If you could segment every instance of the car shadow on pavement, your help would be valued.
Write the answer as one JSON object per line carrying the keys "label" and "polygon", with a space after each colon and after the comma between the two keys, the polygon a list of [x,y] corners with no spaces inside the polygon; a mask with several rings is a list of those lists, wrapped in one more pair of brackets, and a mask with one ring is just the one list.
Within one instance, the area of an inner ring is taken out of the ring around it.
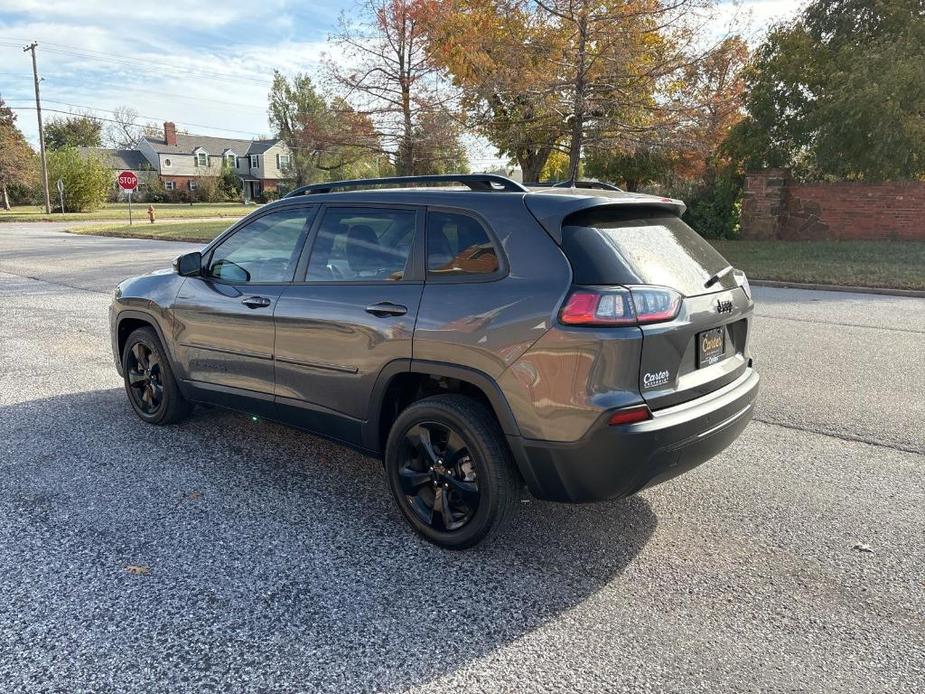
{"label": "car shadow on pavement", "polygon": [[199,407],[190,419],[173,427],[147,426],[133,415],[120,388],[58,396],[0,408],[0,519],[0,577],[13,609],[0,610],[0,632],[13,652],[18,681],[83,688],[184,684],[315,691],[398,691],[459,670],[575,607],[621,575],[652,535],[657,521],[646,499],[639,497],[603,504],[575,506],[539,502],[525,497],[507,529],[480,548],[464,552],[443,551],[418,538],[405,525],[389,496],[380,463],[316,437],[240,415]]}

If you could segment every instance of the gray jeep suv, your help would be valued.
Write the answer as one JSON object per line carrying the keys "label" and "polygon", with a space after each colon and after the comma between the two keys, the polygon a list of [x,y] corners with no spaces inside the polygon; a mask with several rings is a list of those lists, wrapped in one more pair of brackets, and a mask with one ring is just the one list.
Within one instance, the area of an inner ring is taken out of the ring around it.
{"label": "gray jeep suv", "polygon": [[199,401],[294,425],[383,458],[390,490],[409,525],[429,540],[450,549],[473,546],[501,525],[525,484],[538,499],[581,502],[623,497],[691,469],[729,446],[750,420],[759,382],[747,347],[753,305],[747,280],[680,219],[685,207],[678,200],[589,188],[526,188],[506,178],[484,174],[347,181],[303,187],[241,219],[202,250],[179,257],[174,268],[125,281],[117,288],[110,312],[113,351],[130,403],[139,417],[152,424],[176,423]]}

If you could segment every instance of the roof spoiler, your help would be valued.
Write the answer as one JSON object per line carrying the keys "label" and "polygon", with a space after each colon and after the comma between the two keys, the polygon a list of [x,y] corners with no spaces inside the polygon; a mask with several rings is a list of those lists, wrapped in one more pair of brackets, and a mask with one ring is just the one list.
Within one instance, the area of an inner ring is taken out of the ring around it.
{"label": "roof spoiler", "polygon": [[599,207],[637,208],[643,210],[662,210],[666,213],[679,217],[686,211],[686,206],[682,201],[665,197],[625,193],[619,197],[588,196],[575,197],[538,193],[526,196],[524,200],[528,209],[549,235],[560,246],[562,242],[562,226],[567,217],[577,212]]}
{"label": "roof spoiler", "polygon": [[617,186],[603,181],[591,180],[577,180],[575,181],[567,180],[565,181],[553,181],[530,184],[533,186],[539,187],[562,188],[593,189],[614,191],[615,192],[624,192]]}

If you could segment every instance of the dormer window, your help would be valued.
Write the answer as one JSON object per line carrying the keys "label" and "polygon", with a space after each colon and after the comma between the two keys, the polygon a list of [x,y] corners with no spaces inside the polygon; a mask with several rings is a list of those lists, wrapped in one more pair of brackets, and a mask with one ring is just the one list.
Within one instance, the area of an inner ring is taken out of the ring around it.
{"label": "dormer window", "polygon": [[236,168],[236,157],[233,153],[229,153],[225,155],[225,159],[226,163],[229,168]]}
{"label": "dormer window", "polygon": [[203,150],[199,150],[195,152],[195,158],[196,166],[207,167],[208,165],[208,154]]}

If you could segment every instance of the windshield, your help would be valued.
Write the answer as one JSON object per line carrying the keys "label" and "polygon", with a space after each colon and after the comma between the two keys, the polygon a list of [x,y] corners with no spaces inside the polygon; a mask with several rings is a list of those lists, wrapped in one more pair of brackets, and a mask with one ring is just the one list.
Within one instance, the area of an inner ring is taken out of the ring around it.
{"label": "windshield", "polygon": [[707,289],[705,284],[709,278],[730,265],[714,248],[680,219],[671,215],[627,217],[626,210],[616,215],[606,208],[587,211],[563,227],[563,248],[572,263],[576,284],[646,284],[668,286],[687,296],[692,296],[719,291],[736,286],[734,278],[730,272]]}

